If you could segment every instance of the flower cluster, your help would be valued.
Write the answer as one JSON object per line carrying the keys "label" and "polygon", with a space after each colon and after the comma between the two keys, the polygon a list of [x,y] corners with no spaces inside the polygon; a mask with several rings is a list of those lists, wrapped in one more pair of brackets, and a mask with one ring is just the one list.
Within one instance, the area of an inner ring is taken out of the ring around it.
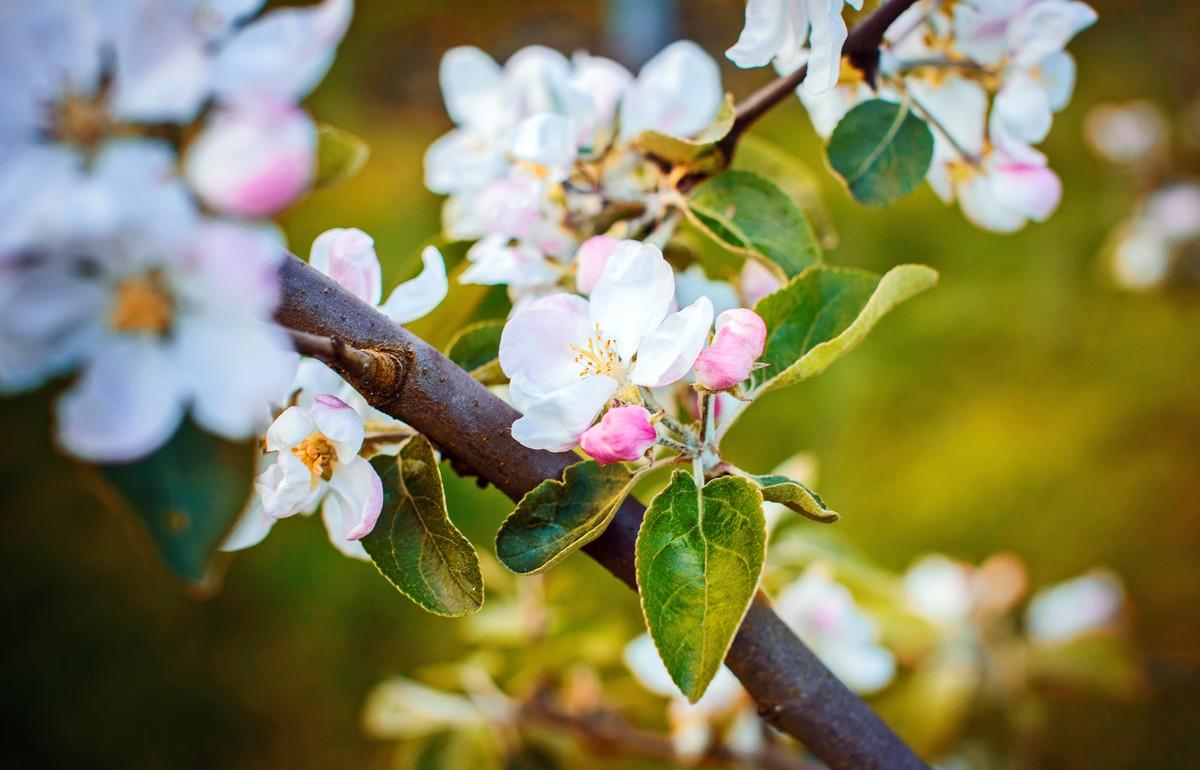
{"label": "flower cluster", "polygon": [[[320,508],[331,542],[342,554],[363,560],[368,557],[359,540],[371,532],[382,508],[382,482],[366,458],[373,454],[392,453],[413,433],[407,426],[370,406],[362,395],[331,369],[315,359],[302,359],[293,380],[274,394],[276,403],[284,406],[262,439],[263,454],[252,500],[222,547],[231,552],[261,543],[277,521],[299,514],[310,515]],[[442,255],[430,246],[422,254],[424,268],[418,276],[395,287],[382,305],[381,269],[371,236],[356,228],[336,228],[321,234],[313,243],[308,264],[330,277],[361,300],[375,306],[400,324],[415,320],[433,310],[447,295],[448,283]]]}
{"label": "flower cluster", "polygon": [[0,31],[0,69],[5,97],[0,140],[0,393],[22,392],[58,375],[76,375],[57,406],[57,437],[62,449],[89,461],[120,462],[142,457],[168,440],[187,412],[204,430],[240,440],[262,429],[270,400],[289,383],[295,363],[284,335],[269,325],[278,294],[276,267],[283,250],[274,229],[240,219],[274,214],[308,189],[315,166],[316,127],[298,103],[323,76],[351,19],[351,0],[327,0],[317,5],[258,13],[262,2],[221,3],[204,0],[163,3],[149,0],[91,3],[49,0],[13,8]]}
{"label": "flower cluster", "polygon": [[[957,201],[965,216],[979,227],[999,232],[1017,231],[1030,221],[1043,221],[1055,210],[1061,197],[1061,181],[1048,166],[1046,156],[1034,147],[1047,137],[1054,115],[1070,101],[1075,79],[1075,61],[1064,49],[1073,37],[1097,20],[1093,9],[1079,0],[965,0],[953,4],[920,0],[899,17],[886,33],[875,85],[868,83],[861,72],[848,64],[841,67],[834,89],[801,87],[797,92],[809,112],[816,130],[827,138],[844,115],[857,104],[877,96],[907,104],[930,124],[934,134],[934,155],[926,179],[936,194],[948,203]],[[798,67],[805,59],[775,56],[776,67],[785,72]],[[817,59],[815,50],[808,77],[812,78]]]}
{"label": "flower cluster", "polygon": [[[548,288],[569,284],[577,249],[585,238],[611,230],[605,218],[615,211],[626,212],[616,235],[633,237],[650,232],[663,219],[665,202],[672,194],[660,169],[646,161],[634,142],[644,130],[682,137],[695,135],[713,124],[725,99],[716,62],[691,41],[673,43],[647,63],[636,77],[614,61],[580,52],[570,59],[546,47],[532,46],[517,52],[502,67],[478,48],[461,47],[448,50],[441,63],[440,79],[447,110],[456,127],[431,145],[425,157],[425,178],[428,189],[449,196],[444,208],[445,231],[453,238],[477,240],[468,253],[469,266],[460,279],[466,283],[507,284],[516,299],[537,297]],[[577,272],[576,281],[589,279]]]}
{"label": "flower cluster", "polygon": [[[702,295],[681,309],[676,309],[675,274],[658,248],[650,243],[609,239],[587,242],[581,249],[581,274],[589,296],[561,292],[533,301],[513,315],[504,328],[499,347],[499,363],[510,380],[509,392],[513,403],[524,415],[512,426],[513,437],[528,447],[561,451],[579,445],[601,463],[638,460],[659,439],[654,421],[665,414],[652,415],[646,406],[655,404],[652,391],[681,381],[694,373],[697,386],[714,391],[731,389],[747,379],[762,350],[767,329],[755,312],[742,308],[727,309],[716,318],[717,332],[709,345],[714,310],[712,300]],[[592,423],[609,406],[599,423]]]}

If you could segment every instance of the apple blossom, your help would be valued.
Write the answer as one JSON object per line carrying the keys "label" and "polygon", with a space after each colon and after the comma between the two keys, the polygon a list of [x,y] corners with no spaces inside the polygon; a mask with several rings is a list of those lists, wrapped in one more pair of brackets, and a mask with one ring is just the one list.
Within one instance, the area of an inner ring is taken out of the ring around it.
{"label": "apple blossom", "polygon": [[728,58],[741,68],[762,67],[774,61],[781,71],[791,71],[806,61],[809,69],[802,88],[809,93],[822,93],[837,84],[843,46],[849,31],[842,17],[843,6],[848,4],[856,10],[862,10],[862,0],[750,0],[745,11],[745,24],[737,43],[725,53]]}
{"label": "apple blossom", "polygon": [[879,634],[873,620],[860,609],[846,587],[834,581],[826,568],[818,564],[808,568],[801,577],[784,588],[775,599],[775,605],[781,618],[846,685],[859,692],[868,693],[877,691],[889,684],[895,675],[896,663],[893,654],[879,643]]}
{"label": "apple blossom", "polygon": [[575,281],[576,287],[579,292],[586,295],[591,293],[603,270],[609,258],[614,252],[620,243],[619,239],[603,235],[598,235],[588,239],[580,247],[576,255],[577,271]]}
{"label": "apple blossom", "polygon": [[966,621],[974,603],[974,593],[971,569],[966,565],[941,555],[930,555],[919,560],[908,569],[903,578],[906,595],[913,609],[926,618],[947,626],[958,626]]}
{"label": "apple blossom", "polygon": [[579,439],[580,448],[602,465],[623,461],[632,462],[642,458],[658,438],[648,410],[638,404],[609,409],[597,424],[587,429]]}
{"label": "apple blossom", "polygon": [[1108,570],[1095,570],[1086,574],[1042,590],[1033,597],[1026,611],[1026,630],[1032,640],[1044,643],[1065,642],[1080,636],[1112,629],[1119,625],[1125,600],[1124,591],[1119,579]]}
{"label": "apple blossom", "polygon": [[688,137],[708,127],[716,118],[724,98],[719,69],[715,61],[702,48],[690,41],[683,40],[671,44],[644,65],[622,99],[620,110],[620,139],[630,141],[643,131],[652,130],[679,137]]}
{"label": "apple blossom", "polygon": [[748,379],[755,362],[763,353],[766,335],[766,324],[754,311],[743,308],[735,308],[722,312],[716,319],[714,336],[710,345],[700,353],[694,365],[698,384],[710,391],[726,390]]}
{"label": "apple blossom", "polygon": [[638,403],[637,386],[658,387],[677,381],[688,373],[705,341],[712,319],[712,305],[705,297],[676,313],[669,313],[674,295],[674,274],[656,246],[625,240],[614,249],[588,299],[568,294],[555,294],[535,301],[522,312],[510,318],[501,335],[499,363],[511,382],[509,390],[515,406],[525,415],[513,424],[513,437],[528,447],[561,451],[574,447],[609,399]]}
{"label": "apple blossom", "polygon": [[1085,135],[1089,144],[1096,153],[1110,162],[1124,164],[1137,164],[1150,159],[1165,148],[1169,134],[1169,125],[1161,109],[1152,102],[1143,99],[1121,104],[1101,104],[1091,109],[1084,120]]}

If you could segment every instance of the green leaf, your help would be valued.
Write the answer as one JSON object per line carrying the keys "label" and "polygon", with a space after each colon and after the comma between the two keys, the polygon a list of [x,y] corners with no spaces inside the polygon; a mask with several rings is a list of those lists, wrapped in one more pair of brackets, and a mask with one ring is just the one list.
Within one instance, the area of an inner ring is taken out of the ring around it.
{"label": "green leaf", "polygon": [[859,343],[880,319],[895,306],[936,284],[938,273],[929,267],[918,265],[902,265],[891,269],[883,276],[855,269],[814,266],[777,291],[759,301],[754,309],[765,321],[768,332],[762,361],[766,366],[752,374],[753,387],[761,391],[798,382],[818,374]]}
{"label": "green leaf", "polygon": [[639,477],[619,463],[602,466],[590,459],[567,467],[562,480],[548,479],[524,496],[513,513],[502,524],[497,534],[496,550],[499,560],[509,569],[517,573],[532,574],[544,571],[601,534]]}
{"label": "green leaf", "polygon": [[761,175],[774,183],[799,206],[813,226],[822,247],[826,249],[835,248],[838,238],[833,219],[823,198],[820,179],[817,174],[793,154],[754,134],[744,134],[739,138],[737,152],[731,165],[731,169],[748,171]]}
{"label": "green leaf", "polygon": [[476,379],[486,385],[502,384],[507,380],[499,366],[498,357],[500,338],[505,324],[504,320],[483,320],[467,326],[460,331],[449,344],[446,355],[455,363],[467,371]]}
{"label": "green leaf", "polygon": [[779,503],[796,512],[821,523],[834,523],[840,519],[840,514],[828,508],[822,499],[814,492],[801,483],[781,475],[761,475],[750,477],[760,488],[764,501]]}
{"label": "green leaf", "polygon": [[689,195],[687,210],[690,219],[712,239],[728,250],[758,259],[786,279],[795,276],[807,267],[821,261],[821,250],[811,226],[800,208],[774,184],[761,176],[749,172],[730,170],[710,178],[696,187]]}
{"label": "green leaf", "polygon": [[908,105],[876,99],[861,103],[848,112],[839,123],[830,138],[826,151],[831,166],[842,178],[855,199],[866,205],[887,205],[909,193],[923,180],[932,160],[933,136],[928,126],[911,112]]}
{"label": "green leaf", "polygon": [[642,151],[677,165],[685,165],[698,172],[714,171],[724,166],[725,160],[724,154],[717,145],[731,131],[735,116],[735,105],[731,95],[726,94],[722,107],[713,124],[696,136],[689,138],[681,138],[650,130],[644,131],[636,137],[635,143]]}
{"label": "green leaf", "polygon": [[342,183],[359,172],[369,156],[369,148],[365,141],[349,132],[325,123],[319,123],[317,127],[317,167],[314,179],[314,187],[325,187]]}
{"label": "green leaf", "polygon": [[424,436],[417,435],[405,443],[398,456],[377,456],[370,461],[383,483],[384,498],[382,511],[374,529],[361,542],[380,572],[403,594],[431,613],[446,616],[462,616],[476,612],[483,604],[483,586],[478,557],[471,544],[448,518],[440,473],[432,447]]}
{"label": "green leaf", "polygon": [[649,632],[673,680],[690,702],[698,700],[716,674],[757,589],[766,553],[766,526],[759,489],[746,478],[727,476],[710,481],[699,494],[691,473],[677,469],[666,488],[649,505],[636,541],[636,571],[643,611]]}
{"label": "green leaf", "polygon": [[169,441],[148,457],[131,463],[95,466],[112,495],[106,495],[108,500],[129,511],[144,524],[157,551],[168,568],[180,577],[201,588],[211,587],[216,581],[210,560],[245,508],[252,492],[257,449],[254,442],[233,443],[204,432],[190,421],[185,421]]}

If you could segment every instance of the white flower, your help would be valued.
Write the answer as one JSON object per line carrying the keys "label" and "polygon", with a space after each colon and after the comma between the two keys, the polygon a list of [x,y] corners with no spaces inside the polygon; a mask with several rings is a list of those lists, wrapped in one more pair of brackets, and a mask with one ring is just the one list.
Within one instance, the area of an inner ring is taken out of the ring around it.
{"label": "white flower", "polygon": [[832,672],[850,688],[863,693],[876,692],[890,683],[895,674],[895,658],[889,650],[878,643],[879,635],[874,621],[858,607],[848,589],[834,581],[824,565],[813,565],[797,580],[785,587],[775,599],[776,609],[780,617],[812,650]]}
{"label": "white flower", "polygon": [[1153,102],[1146,100],[1138,100],[1122,104],[1101,104],[1091,109],[1085,119],[1085,135],[1094,151],[1111,162],[1125,164],[1136,164],[1150,158],[1165,148],[1169,133],[1169,124],[1161,109]]}
{"label": "white flower", "polygon": [[643,131],[652,130],[679,137],[687,137],[700,132],[712,124],[717,116],[724,98],[719,69],[715,61],[701,48],[693,42],[684,40],[672,43],[645,64],[622,100],[620,110],[620,139],[630,141]]}
{"label": "white flower", "polygon": [[382,483],[371,464],[358,454],[363,445],[364,429],[361,417],[346,403],[331,395],[318,395],[310,407],[292,406],[279,415],[266,434],[265,450],[275,453],[275,459],[255,481],[264,515],[278,519],[309,511],[321,501],[323,517],[333,544],[348,555],[362,558],[366,556],[357,541],[371,532],[381,511],[383,498]]}
{"label": "white flower", "polygon": [[806,92],[815,94],[827,91],[838,82],[843,45],[849,33],[841,14],[846,3],[858,11],[862,9],[862,0],[749,0],[746,8],[744,28],[736,44],[725,53],[739,67],[746,68],[766,66],[774,60],[780,69],[791,71],[806,59],[809,68],[802,87]]}
{"label": "white flower", "polygon": [[1050,643],[1064,642],[1085,635],[1113,629],[1120,625],[1125,601],[1124,589],[1118,577],[1108,570],[1094,570],[1086,574],[1039,591],[1032,599],[1026,611],[1026,628],[1030,638],[1037,642]]}
{"label": "white flower", "polygon": [[636,386],[657,387],[679,380],[689,371],[705,342],[712,322],[712,304],[704,297],[679,312],[669,313],[674,295],[674,273],[656,246],[625,240],[610,256],[588,299],[565,293],[542,298],[508,321],[500,342],[500,365],[511,380],[510,391],[514,405],[525,415],[513,424],[513,437],[528,447],[561,451],[572,448],[609,400],[637,401]]}
{"label": "white flower", "polygon": [[931,555],[921,559],[908,569],[904,576],[905,592],[914,610],[926,618],[947,626],[957,626],[966,622],[975,602],[975,593],[972,584],[972,568],[942,555]]}

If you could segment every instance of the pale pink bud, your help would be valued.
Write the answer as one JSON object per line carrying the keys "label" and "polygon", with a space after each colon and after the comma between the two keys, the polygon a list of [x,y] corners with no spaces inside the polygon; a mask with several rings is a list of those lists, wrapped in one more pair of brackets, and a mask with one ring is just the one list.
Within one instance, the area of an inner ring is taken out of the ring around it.
{"label": "pale pink bud", "polygon": [[762,318],[752,311],[744,308],[735,308],[721,313],[716,320],[716,330],[712,344],[699,355],[694,366],[698,383],[705,388],[712,391],[726,390],[748,378],[755,362],[763,352],[767,328]]}
{"label": "pale pink bud", "polygon": [[618,239],[609,236],[599,235],[588,239],[580,247],[577,253],[577,263],[576,286],[577,290],[584,294],[590,294],[601,274],[609,258],[613,253],[620,242]]}
{"label": "pale pink bud", "polygon": [[309,264],[332,279],[363,301],[374,306],[379,304],[382,290],[381,269],[371,236],[356,228],[337,228],[326,231],[317,237],[310,252]]}
{"label": "pale pink bud", "polygon": [[186,159],[186,176],[198,195],[211,207],[223,213],[244,217],[259,217],[274,214],[299,197],[309,186],[315,166],[316,130],[312,120],[303,110],[290,105],[268,105],[217,110],[209,120],[201,134],[188,149]]}
{"label": "pale pink bud", "polygon": [[739,279],[743,300],[748,306],[753,306],[761,299],[779,289],[782,284],[778,277],[760,262],[753,258],[745,260]]}
{"label": "pale pink bud", "polygon": [[602,465],[620,461],[633,461],[639,459],[654,443],[657,437],[656,430],[650,422],[650,414],[643,406],[631,405],[614,408],[605,413],[601,421],[584,432],[580,439],[580,445],[584,451]]}
{"label": "pale pink bud", "polygon": [[1016,162],[1001,162],[994,167],[996,196],[1001,203],[1035,221],[1041,222],[1048,218],[1058,206],[1062,195],[1062,185],[1058,176],[1050,169],[1042,165]]}

